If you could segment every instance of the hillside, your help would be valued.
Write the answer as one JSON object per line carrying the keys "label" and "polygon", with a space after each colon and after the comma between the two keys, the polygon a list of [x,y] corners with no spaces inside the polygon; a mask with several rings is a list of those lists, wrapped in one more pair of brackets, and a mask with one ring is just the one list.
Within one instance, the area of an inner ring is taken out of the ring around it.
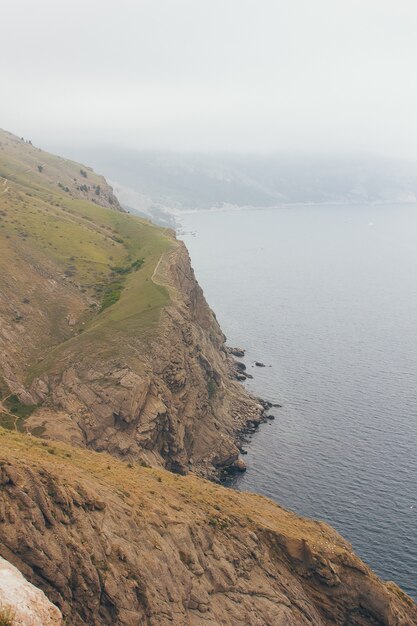
{"label": "hillside", "polygon": [[351,156],[331,155],[315,156],[287,153],[263,154],[216,153],[182,153],[158,151],[144,151],[104,145],[100,146],[74,146],[65,151],[92,164],[107,176],[118,189],[118,195],[124,204],[142,210],[147,209],[150,213],[159,217],[162,209],[177,212],[227,206],[278,207],[284,205],[309,204],[375,204],[408,202],[415,203],[417,199],[417,162],[398,159],[363,155]]}
{"label": "hillside", "polygon": [[[217,626],[411,626],[417,623],[417,606],[393,583],[383,583],[354,555],[349,544],[325,524],[302,519],[262,497],[230,491],[203,478],[218,479],[221,470],[239,465],[236,433],[246,422],[260,422],[264,408],[237,383],[223,334],[196,281],[186,249],[171,232],[124,212],[106,182],[86,167],[43,152],[23,140],[1,130],[0,143],[0,556],[22,573],[27,582],[35,585],[61,610],[66,624],[73,626],[206,625]],[[43,610],[59,616],[58,612],[43,601]]]}
{"label": "hillside", "polygon": [[[7,133],[0,134],[0,174],[3,178],[0,200],[0,382],[2,408],[0,425],[110,452],[119,456],[187,472],[191,464],[201,475],[213,475],[220,466],[233,464],[239,454],[232,437],[246,419],[260,419],[262,408],[250,399],[233,379],[224,346],[224,336],[206,303],[191,268],[187,251],[169,230],[156,228],[148,222],[121,211],[106,182],[83,166],[49,155]],[[100,190],[99,194],[81,191],[83,185]]]}
{"label": "hillside", "polygon": [[353,554],[350,545],[325,524],[306,520],[284,510],[263,497],[235,492],[191,476],[183,477],[165,471],[126,464],[108,456],[0,430],[0,553],[11,561],[59,607],[71,626],[101,626],[105,624],[164,626],[168,624],[226,626],[323,626],[327,625],[354,626],[410,626],[417,623],[417,609],[410,599],[392,583],[385,585]]}

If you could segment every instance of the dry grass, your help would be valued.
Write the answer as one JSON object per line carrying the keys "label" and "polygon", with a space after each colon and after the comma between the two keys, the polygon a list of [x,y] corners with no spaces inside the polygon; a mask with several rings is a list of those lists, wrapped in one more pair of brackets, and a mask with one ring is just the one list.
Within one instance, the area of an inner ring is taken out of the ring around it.
{"label": "dry grass", "polygon": [[[30,324],[30,341],[24,345],[25,352],[21,359],[28,363],[26,383],[51,370],[58,371],[66,357],[72,353],[82,356],[94,350],[106,350],[109,356],[123,357],[128,350],[127,336],[145,337],[157,328],[160,311],[169,301],[168,291],[151,280],[154,270],[162,254],[176,244],[165,230],[157,228],[144,220],[96,203],[106,203],[110,193],[103,178],[84,166],[39,150],[0,129],[0,292],[5,296],[4,301],[14,317],[11,325],[22,332]],[[61,285],[67,299],[48,297],[47,288],[42,291],[47,279]],[[76,329],[70,332],[65,320],[72,306],[79,321]],[[43,320],[48,319],[48,326],[37,324],[33,314],[34,309],[42,312]],[[134,265],[139,259],[144,259],[142,268],[138,265],[125,274],[114,270]],[[93,190],[98,186],[107,195],[98,197]],[[79,190],[86,183],[90,189],[87,193]],[[32,307],[32,318],[24,315]],[[102,308],[103,300],[112,305]]]}
{"label": "dry grass", "polygon": [[0,626],[14,626],[15,622],[15,613],[11,607],[5,606],[0,606]]}
{"label": "dry grass", "polygon": [[324,523],[302,518],[280,507],[266,498],[253,494],[237,492],[191,475],[183,477],[161,469],[143,467],[139,465],[120,461],[106,453],[100,453],[77,448],[58,442],[45,442],[25,434],[13,433],[0,429],[0,459],[19,463],[19,459],[35,468],[47,470],[67,484],[79,483],[94,486],[94,490],[110,500],[115,497],[149,515],[158,515],[162,512],[172,520],[192,520],[214,527],[220,532],[227,532],[232,525],[246,526],[257,532],[270,532],[292,539],[297,543],[307,540],[313,549],[342,553],[346,551],[347,544],[336,532]]}

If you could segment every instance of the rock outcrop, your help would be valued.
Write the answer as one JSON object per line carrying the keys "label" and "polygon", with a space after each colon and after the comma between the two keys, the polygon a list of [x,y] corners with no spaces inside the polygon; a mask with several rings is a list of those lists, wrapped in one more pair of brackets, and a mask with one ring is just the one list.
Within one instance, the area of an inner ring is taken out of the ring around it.
{"label": "rock outcrop", "polygon": [[183,244],[172,239],[172,245],[161,257],[152,278],[154,283],[168,290],[170,300],[162,311],[152,337],[122,334],[115,343],[115,355],[110,359],[106,356],[107,346],[97,341],[94,353],[73,349],[61,356],[60,363],[68,362],[69,366],[55,375],[53,370],[34,380],[29,390],[32,398],[42,405],[26,423],[26,427],[33,430],[42,426],[46,435],[98,450],[106,450],[117,456],[185,473],[192,467],[194,472],[206,477],[215,477],[220,468],[233,464],[238,458],[239,450],[235,443],[236,432],[248,421],[261,421],[263,407],[248,395],[234,379],[233,364],[225,348],[225,339],[214,315],[208,306],[192,270],[188,254]]}
{"label": "rock outcrop", "polygon": [[0,434],[0,554],[15,565],[58,606],[70,626],[166,626],[171,625],[252,626],[411,626],[417,623],[417,606],[393,584],[384,584],[353,553],[350,545],[325,524],[302,519],[259,496],[235,492],[191,476],[183,477],[161,470],[128,465],[109,456],[53,443],[46,447],[39,441],[26,435]]}
{"label": "rock outcrop", "polygon": [[0,557],[0,623],[6,623],[7,619],[14,626],[60,626],[63,624],[61,612],[47,598],[44,593],[26,580],[22,575],[19,570],[4,559]]}

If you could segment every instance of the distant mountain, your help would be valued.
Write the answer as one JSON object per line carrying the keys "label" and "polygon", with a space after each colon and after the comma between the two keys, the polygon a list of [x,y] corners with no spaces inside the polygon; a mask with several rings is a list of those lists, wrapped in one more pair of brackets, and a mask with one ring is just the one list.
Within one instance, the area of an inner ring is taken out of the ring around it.
{"label": "distant mountain", "polygon": [[417,202],[417,163],[394,159],[377,157],[313,157],[277,154],[271,155],[208,154],[141,151],[110,147],[84,149],[73,156],[87,160],[104,172],[117,189],[119,197],[128,199],[127,204],[141,210],[164,207],[170,210],[204,209],[229,204],[240,206],[267,207],[300,203],[372,203]]}

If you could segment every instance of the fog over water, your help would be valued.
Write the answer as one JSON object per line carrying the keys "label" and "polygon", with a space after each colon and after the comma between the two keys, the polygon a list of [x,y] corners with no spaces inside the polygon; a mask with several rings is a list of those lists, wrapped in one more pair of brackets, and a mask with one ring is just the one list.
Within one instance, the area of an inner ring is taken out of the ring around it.
{"label": "fog over water", "polygon": [[[189,248],[196,275],[228,338],[228,343],[247,348],[245,363],[254,377],[246,386],[258,396],[283,404],[282,409],[273,409],[276,419],[263,425],[247,447],[248,472],[236,481],[237,488],[259,492],[276,500],[280,504],[299,513],[327,521],[352,543],[359,555],[385,579],[393,579],[417,600],[417,323],[417,205],[381,207],[293,207],[288,209],[192,213],[182,218],[183,238]],[[265,362],[266,368],[253,367],[255,360]]]}

